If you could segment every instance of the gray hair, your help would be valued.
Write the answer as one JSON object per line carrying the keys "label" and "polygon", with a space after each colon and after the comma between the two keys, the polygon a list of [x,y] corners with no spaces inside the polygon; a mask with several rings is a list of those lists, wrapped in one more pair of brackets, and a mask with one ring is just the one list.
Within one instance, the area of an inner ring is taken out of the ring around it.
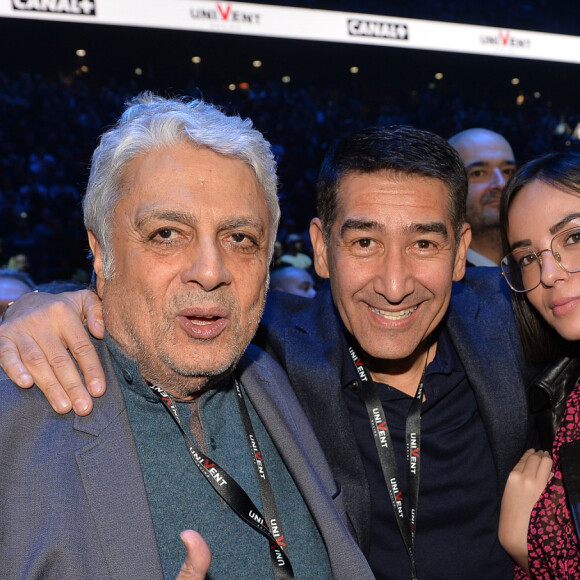
{"label": "gray hair", "polygon": [[101,136],[99,144],[93,154],[86,194],[83,200],[84,223],[86,228],[94,233],[102,249],[104,278],[110,279],[114,272],[112,249],[112,226],[114,210],[123,192],[122,182],[124,170],[128,163],[142,154],[188,141],[197,146],[206,147],[217,153],[240,159],[252,168],[263,191],[268,206],[271,224],[269,247],[269,259],[272,255],[280,213],[277,192],[276,164],[269,143],[259,131],[254,128],[251,120],[227,115],[214,106],[201,100],[166,99],[145,91],[127,103],[124,113],[115,125]]}

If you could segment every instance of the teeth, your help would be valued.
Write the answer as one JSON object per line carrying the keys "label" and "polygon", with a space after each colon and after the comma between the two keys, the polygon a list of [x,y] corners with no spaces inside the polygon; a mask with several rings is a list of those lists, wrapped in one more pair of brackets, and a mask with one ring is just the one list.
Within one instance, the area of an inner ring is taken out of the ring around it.
{"label": "teeth", "polygon": [[377,309],[369,306],[370,310],[376,314],[386,319],[391,320],[399,320],[407,317],[411,315],[419,306],[415,306],[408,309],[403,310],[396,312],[389,312]]}
{"label": "teeth", "polygon": [[211,324],[214,320],[213,318],[208,318],[204,319],[200,318],[190,318],[190,320],[193,324],[200,325],[207,325]]}

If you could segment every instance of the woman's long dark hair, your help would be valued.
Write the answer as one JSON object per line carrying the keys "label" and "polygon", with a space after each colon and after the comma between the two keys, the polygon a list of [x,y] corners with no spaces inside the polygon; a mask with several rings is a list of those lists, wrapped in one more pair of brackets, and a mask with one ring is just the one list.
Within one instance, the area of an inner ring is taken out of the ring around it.
{"label": "woman's long dark hair", "polygon": [[[514,175],[503,192],[500,207],[500,223],[504,256],[511,250],[507,238],[508,224],[508,211],[515,197],[523,187],[535,181],[539,181],[580,198],[580,151],[569,150],[545,155],[522,166]],[[513,306],[526,358],[535,363],[553,361],[564,355],[573,356],[577,350],[572,343],[563,339],[530,304],[526,293],[511,292]]]}

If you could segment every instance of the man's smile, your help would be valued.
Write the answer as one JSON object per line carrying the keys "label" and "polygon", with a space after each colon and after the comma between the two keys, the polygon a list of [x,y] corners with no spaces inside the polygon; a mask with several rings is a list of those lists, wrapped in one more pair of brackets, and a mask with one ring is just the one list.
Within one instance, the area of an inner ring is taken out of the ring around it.
{"label": "man's smile", "polygon": [[386,319],[391,320],[398,320],[403,319],[408,317],[417,310],[418,306],[416,305],[410,308],[398,311],[388,311],[382,310],[369,306],[369,309],[374,313]]}

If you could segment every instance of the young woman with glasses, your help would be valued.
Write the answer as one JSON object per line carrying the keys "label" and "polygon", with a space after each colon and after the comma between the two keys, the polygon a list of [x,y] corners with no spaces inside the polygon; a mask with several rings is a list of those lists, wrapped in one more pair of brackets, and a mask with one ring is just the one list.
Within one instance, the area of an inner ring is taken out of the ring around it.
{"label": "young woman with glasses", "polygon": [[511,287],[514,309],[526,355],[531,362],[551,362],[548,370],[535,384],[530,402],[532,411],[537,411],[543,441],[554,440],[541,451],[529,450],[520,460],[509,477],[502,503],[499,535],[501,543],[516,562],[516,578],[563,579],[580,578],[580,557],[577,525],[575,519],[580,503],[580,323],[580,153],[568,151],[546,155],[523,166],[514,176],[504,191],[501,203],[501,224],[505,255],[501,265],[502,273]]}

